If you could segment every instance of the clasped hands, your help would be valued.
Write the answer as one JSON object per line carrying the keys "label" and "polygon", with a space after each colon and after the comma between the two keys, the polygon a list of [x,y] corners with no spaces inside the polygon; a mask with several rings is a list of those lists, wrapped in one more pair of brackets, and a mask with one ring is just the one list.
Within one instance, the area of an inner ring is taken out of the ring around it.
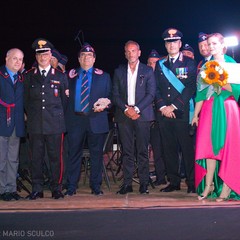
{"label": "clasped hands", "polygon": [[111,102],[108,98],[100,98],[94,103],[93,110],[95,112],[101,112],[105,110],[107,107],[108,109],[108,107]]}
{"label": "clasped hands", "polygon": [[124,112],[124,114],[128,117],[133,120],[137,120],[140,116],[141,115],[137,113],[133,106],[131,106],[125,105],[126,109]]}
{"label": "clasped hands", "polygon": [[163,116],[170,118],[176,118],[176,116],[174,112],[175,108],[171,105],[164,107],[160,110]]}

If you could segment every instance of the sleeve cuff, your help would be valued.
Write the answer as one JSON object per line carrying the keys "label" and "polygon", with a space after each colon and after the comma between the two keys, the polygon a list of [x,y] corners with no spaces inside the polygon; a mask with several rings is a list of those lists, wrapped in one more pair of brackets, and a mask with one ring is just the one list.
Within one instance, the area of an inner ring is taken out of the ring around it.
{"label": "sleeve cuff", "polygon": [[134,110],[139,114],[140,112],[139,108],[136,106],[134,106]]}

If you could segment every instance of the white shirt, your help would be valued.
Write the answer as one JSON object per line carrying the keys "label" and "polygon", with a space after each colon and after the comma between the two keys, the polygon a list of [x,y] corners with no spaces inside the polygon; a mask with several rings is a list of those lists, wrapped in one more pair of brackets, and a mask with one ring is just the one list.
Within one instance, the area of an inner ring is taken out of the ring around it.
{"label": "white shirt", "polygon": [[135,97],[136,85],[138,69],[139,65],[139,60],[137,64],[136,63],[136,67],[133,74],[130,68],[129,63],[128,66],[127,76],[128,92],[128,105],[133,106],[135,105]]}
{"label": "white shirt", "polygon": [[170,62],[172,58],[174,60],[171,62],[175,63],[175,62],[179,56],[180,53],[178,53],[175,57],[171,57],[169,54],[169,60]]}
{"label": "white shirt", "polygon": [[51,65],[50,65],[45,69],[44,69],[39,66],[39,70],[42,75],[42,70],[45,70],[46,71],[44,75],[47,76],[48,73],[51,67]]}

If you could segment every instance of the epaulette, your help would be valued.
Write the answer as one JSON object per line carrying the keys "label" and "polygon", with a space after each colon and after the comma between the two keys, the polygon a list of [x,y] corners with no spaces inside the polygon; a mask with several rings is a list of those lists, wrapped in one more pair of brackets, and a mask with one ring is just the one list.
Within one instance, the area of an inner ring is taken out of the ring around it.
{"label": "epaulette", "polygon": [[55,75],[55,71],[56,69],[55,68],[51,68],[51,74],[54,75]]}
{"label": "epaulette", "polygon": [[36,67],[32,67],[32,68],[26,71],[25,74],[27,74],[32,71],[37,70],[37,68]]}
{"label": "epaulette", "polygon": [[180,60],[182,63],[184,56],[182,53],[183,52],[180,52],[179,58],[179,62]]}
{"label": "epaulette", "polygon": [[6,70],[4,73],[1,71],[0,70],[0,75],[5,78],[8,78],[9,76],[8,72]]}
{"label": "epaulette", "polygon": [[75,69],[71,69],[68,74],[69,78],[75,78],[78,74]]}
{"label": "epaulette", "polygon": [[61,73],[64,73],[61,69],[55,68],[55,70]]}
{"label": "epaulette", "polygon": [[100,69],[96,68],[94,69],[94,73],[98,75],[102,75],[103,73],[104,72]]}

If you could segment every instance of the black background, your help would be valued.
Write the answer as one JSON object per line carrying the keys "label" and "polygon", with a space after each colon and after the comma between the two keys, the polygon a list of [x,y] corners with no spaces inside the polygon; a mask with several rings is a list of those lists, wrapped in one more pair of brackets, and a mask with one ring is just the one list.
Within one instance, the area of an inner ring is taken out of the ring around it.
{"label": "black background", "polygon": [[[164,43],[161,37],[164,30],[170,27],[174,27],[180,30],[184,36],[182,40],[183,44],[188,43],[195,49],[195,57],[198,62],[200,59],[197,45],[198,33],[202,32],[210,33],[215,32],[219,32],[226,36],[236,34],[240,40],[240,1],[235,0],[222,2],[214,0],[190,1],[136,0],[124,0],[120,1],[110,0],[85,0],[47,1],[10,1],[1,1],[0,11],[1,23],[1,40],[0,54],[1,64],[4,64],[6,54],[7,50],[13,47],[18,47],[24,51],[27,68],[30,68],[35,58],[31,45],[34,40],[39,37],[45,38],[52,42],[57,49],[62,53],[68,56],[69,60],[67,68],[78,66],[77,57],[77,53],[80,47],[79,42],[74,40],[80,29],[83,32],[84,40],[88,42],[95,48],[97,55],[95,66],[104,70],[112,74],[114,69],[121,63],[125,62],[123,44],[130,39],[139,42],[142,52],[141,61],[146,63],[149,52],[154,48],[162,55],[166,54]],[[239,47],[234,47],[235,59],[239,62]],[[230,48],[228,52],[231,56],[232,52]]]}

